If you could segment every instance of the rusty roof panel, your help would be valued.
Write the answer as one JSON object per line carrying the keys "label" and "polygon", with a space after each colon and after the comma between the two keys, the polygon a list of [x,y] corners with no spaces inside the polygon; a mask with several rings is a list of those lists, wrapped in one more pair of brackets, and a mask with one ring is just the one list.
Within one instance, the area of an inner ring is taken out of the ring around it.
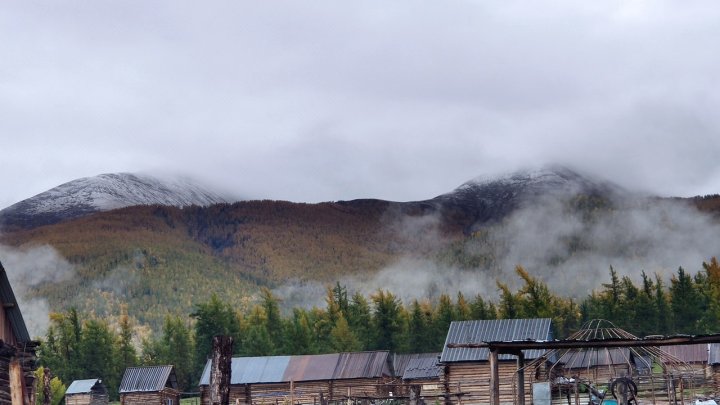
{"label": "rusty roof panel", "polygon": [[341,353],[333,375],[333,379],[375,378],[392,375],[388,361],[389,351],[375,351],[372,352]]}
{"label": "rusty roof panel", "polygon": [[[547,341],[552,340],[551,319],[546,318],[538,319],[511,319],[489,320],[453,321],[450,326],[441,357],[441,362],[487,361],[489,356],[489,350],[485,348],[448,348],[447,344],[456,344],[489,342],[534,341]],[[544,350],[524,350],[525,358],[532,359],[543,356]],[[516,356],[508,355],[500,355],[499,360],[513,360]]]}
{"label": "rusty roof panel", "polygon": [[284,373],[283,378],[284,381],[308,381],[329,380],[333,378],[333,373],[339,359],[339,354],[326,354],[324,355],[313,355],[293,356],[290,361]]}

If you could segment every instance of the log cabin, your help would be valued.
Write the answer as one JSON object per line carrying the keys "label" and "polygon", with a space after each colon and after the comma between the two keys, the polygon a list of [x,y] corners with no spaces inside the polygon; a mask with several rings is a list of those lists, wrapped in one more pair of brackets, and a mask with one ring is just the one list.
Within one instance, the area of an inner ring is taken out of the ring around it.
{"label": "log cabin", "polygon": [[107,405],[109,402],[109,395],[106,387],[100,379],[87,379],[83,380],[75,380],[68,387],[65,393],[65,405]]}
{"label": "log cabin", "polygon": [[[552,340],[552,323],[550,318],[540,319],[512,319],[490,320],[455,321],[451,323],[440,359],[442,370],[443,397],[445,404],[487,404],[491,402],[490,376],[490,351],[486,348],[448,347],[449,344],[468,344],[490,342],[527,340],[540,341]],[[518,355],[500,354],[498,358],[499,382],[499,398],[501,404],[514,404],[517,390],[517,372],[519,363]],[[529,404],[532,400],[532,383],[535,377],[535,371],[525,367],[523,375],[525,391],[525,401]],[[522,360],[531,360],[542,357],[544,350],[524,350]]]}
{"label": "log cabin", "polygon": [[443,393],[441,381],[442,368],[439,363],[439,353],[434,357],[419,357],[410,359],[405,369],[402,377],[405,384],[410,392],[415,391],[416,403],[433,403],[437,400],[443,398]]}
{"label": "log cabin", "polygon": [[37,342],[31,339],[5,270],[0,262],[0,303],[3,307],[0,311],[0,405],[12,405],[29,404],[34,401],[33,387]]}
{"label": "log cabin", "polygon": [[[230,403],[249,404],[272,404],[288,402],[295,404],[319,404],[323,401],[332,401],[352,399],[361,400],[369,400],[389,397],[393,386],[393,379],[388,351],[365,352],[291,356],[237,357],[232,358],[230,388]],[[211,360],[208,360],[199,384],[201,395],[201,404],[210,405],[210,378]]]}
{"label": "log cabin", "polygon": [[126,369],[121,383],[119,388],[120,400],[121,405],[178,405],[180,402],[180,393],[173,365],[166,365],[164,366],[130,367]]}

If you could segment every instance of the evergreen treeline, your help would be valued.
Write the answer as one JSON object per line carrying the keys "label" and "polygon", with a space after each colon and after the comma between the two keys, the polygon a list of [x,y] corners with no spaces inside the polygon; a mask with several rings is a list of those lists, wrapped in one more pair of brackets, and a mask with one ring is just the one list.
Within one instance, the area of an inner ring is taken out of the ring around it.
{"label": "evergreen treeline", "polygon": [[325,307],[308,309],[295,308],[288,314],[282,315],[279,301],[268,288],[263,288],[256,303],[239,305],[223,301],[215,295],[200,305],[186,318],[166,316],[160,336],[136,342],[132,322],[124,310],[117,324],[111,327],[106,320],[82,317],[75,309],[50,315],[51,324],[41,346],[40,361],[67,385],[75,379],[102,378],[115,398],[124,369],[128,366],[170,364],[175,366],[181,390],[194,390],[210,352],[211,338],[215,335],[229,335],[235,338],[234,354],[242,356],[289,355],[369,350],[389,350],[395,352],[438,352],[442,350],[449,324],[454,320],[552,317],[555,337],[562,338],[577,330],[585,321],[598,318],[610,320],[617,326],[639,336],[659,333],[664,335],[717,333],[720,317],[720,266],[714,258],[693,276],[680,267],[667,284],[658,276],[651,277],[642,272],[641,284],[637,285],[628,277],[621,277],[610,267],[610,281],[579,303],[550,291],[547,285],[518,265],[516,272],[524,284],[516,292],[498,280],[499,299],[494,303],[478,295],[473,297],[442,295],[436,301],[420,300],[404,303],[391,291],[379,290],[367,297],[338,284],[326,290]]}

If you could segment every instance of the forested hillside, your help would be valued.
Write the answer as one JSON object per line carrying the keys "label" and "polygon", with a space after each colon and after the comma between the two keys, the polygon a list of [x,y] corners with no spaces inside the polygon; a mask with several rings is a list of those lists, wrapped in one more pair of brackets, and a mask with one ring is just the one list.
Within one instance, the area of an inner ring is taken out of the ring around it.
{"label": "forested hillside", "polygon": [[212,337],[219,334],[234,336],[234,354],[246,356],[306,354],[369,350],[388,350],[399,353],[441,352],[450,323],[456,320],[526,318],[553,318],[553,336],[564,338],[592,319],[605,319],[637,336],[656,335],[720,333],[720,264],[713,258],[692,271],[679,268],[668,280],[643,273],[639,284],[610,268],[601,287],[585,297],[576,300],[559,295],[522,266],[515,267],[515,276],[520,286],[515,290],[499,280],[495,286],[501,292],[498,300],[491,300],[479,294],[469,297],[462,294],[442,294],[435,300],[424,299],[402,302],[393,291],[379,289],[367,297],[338,283],[327,288],[324,295],[324,305],[310,309],[295,308],[290,314],[282,315],[280,301],[268,288],[263,288],[256,303],[245,305],[224,301],[214,295],[195,306],[192,312],[177,316],[166,316],[160,333],[143,339],[140,348],[133,344],[138,338],[134,322],[123,313],[115,327],[106,321],[73,309],[53,314],[50,327],[41,347],[40,360],[65,382],[89,375],[102,376],[114,396],[122,372],[127,366],[174,364],[182,391],[194,390],[210,350]]}

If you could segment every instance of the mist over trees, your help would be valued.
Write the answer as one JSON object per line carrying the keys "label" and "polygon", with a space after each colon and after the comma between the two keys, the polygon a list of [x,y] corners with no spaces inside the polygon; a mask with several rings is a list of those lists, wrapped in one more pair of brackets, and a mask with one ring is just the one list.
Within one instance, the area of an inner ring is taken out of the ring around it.
{"label": "mist over trees", "polygon": [[137,342],[131,318],[124,311],[116,325],[111,326],[107,321],[78,313],[75,309],[51,314],[49,331],[42,340],[39,356],[41,365],[50,368],[59,381],[67,385],[75,379],[102,378],[107,384],[111,397],[117,397],[117,389],[126,366],[174,364],[181,390],[194,390],[210,352],[213,335],[230,335],[235,339],[234,354],[241,356],[294,355],[369,350],[388,350],[401,353],[440,352],[450,323],[457,320],[516,318],[553,318],[554,336],[564,338],[592,319],[605,319],[638,336],[716,333],[720,312],[720,265],[714,257],[693,275],[680,267],[667,283],[659,277],[643,274],[639,284],[609,268],[608,281],[579,302],[553,291],[524,267],[518,265],[514,270],[522,285],[514,290],[498,280],[499,299],[490,302],[480,294],[473,296],[441,294],[437,300],[415,299],[404,304],[393,291],[379,289],[368,296],[351,291],[339,283],[326,287],[324,307],[294,308],[283,315],[280,300],[267,288],[262,289],[255,303],[238,305],[220,300],[215,294],[185,317],[167,315],[160,334]]}

